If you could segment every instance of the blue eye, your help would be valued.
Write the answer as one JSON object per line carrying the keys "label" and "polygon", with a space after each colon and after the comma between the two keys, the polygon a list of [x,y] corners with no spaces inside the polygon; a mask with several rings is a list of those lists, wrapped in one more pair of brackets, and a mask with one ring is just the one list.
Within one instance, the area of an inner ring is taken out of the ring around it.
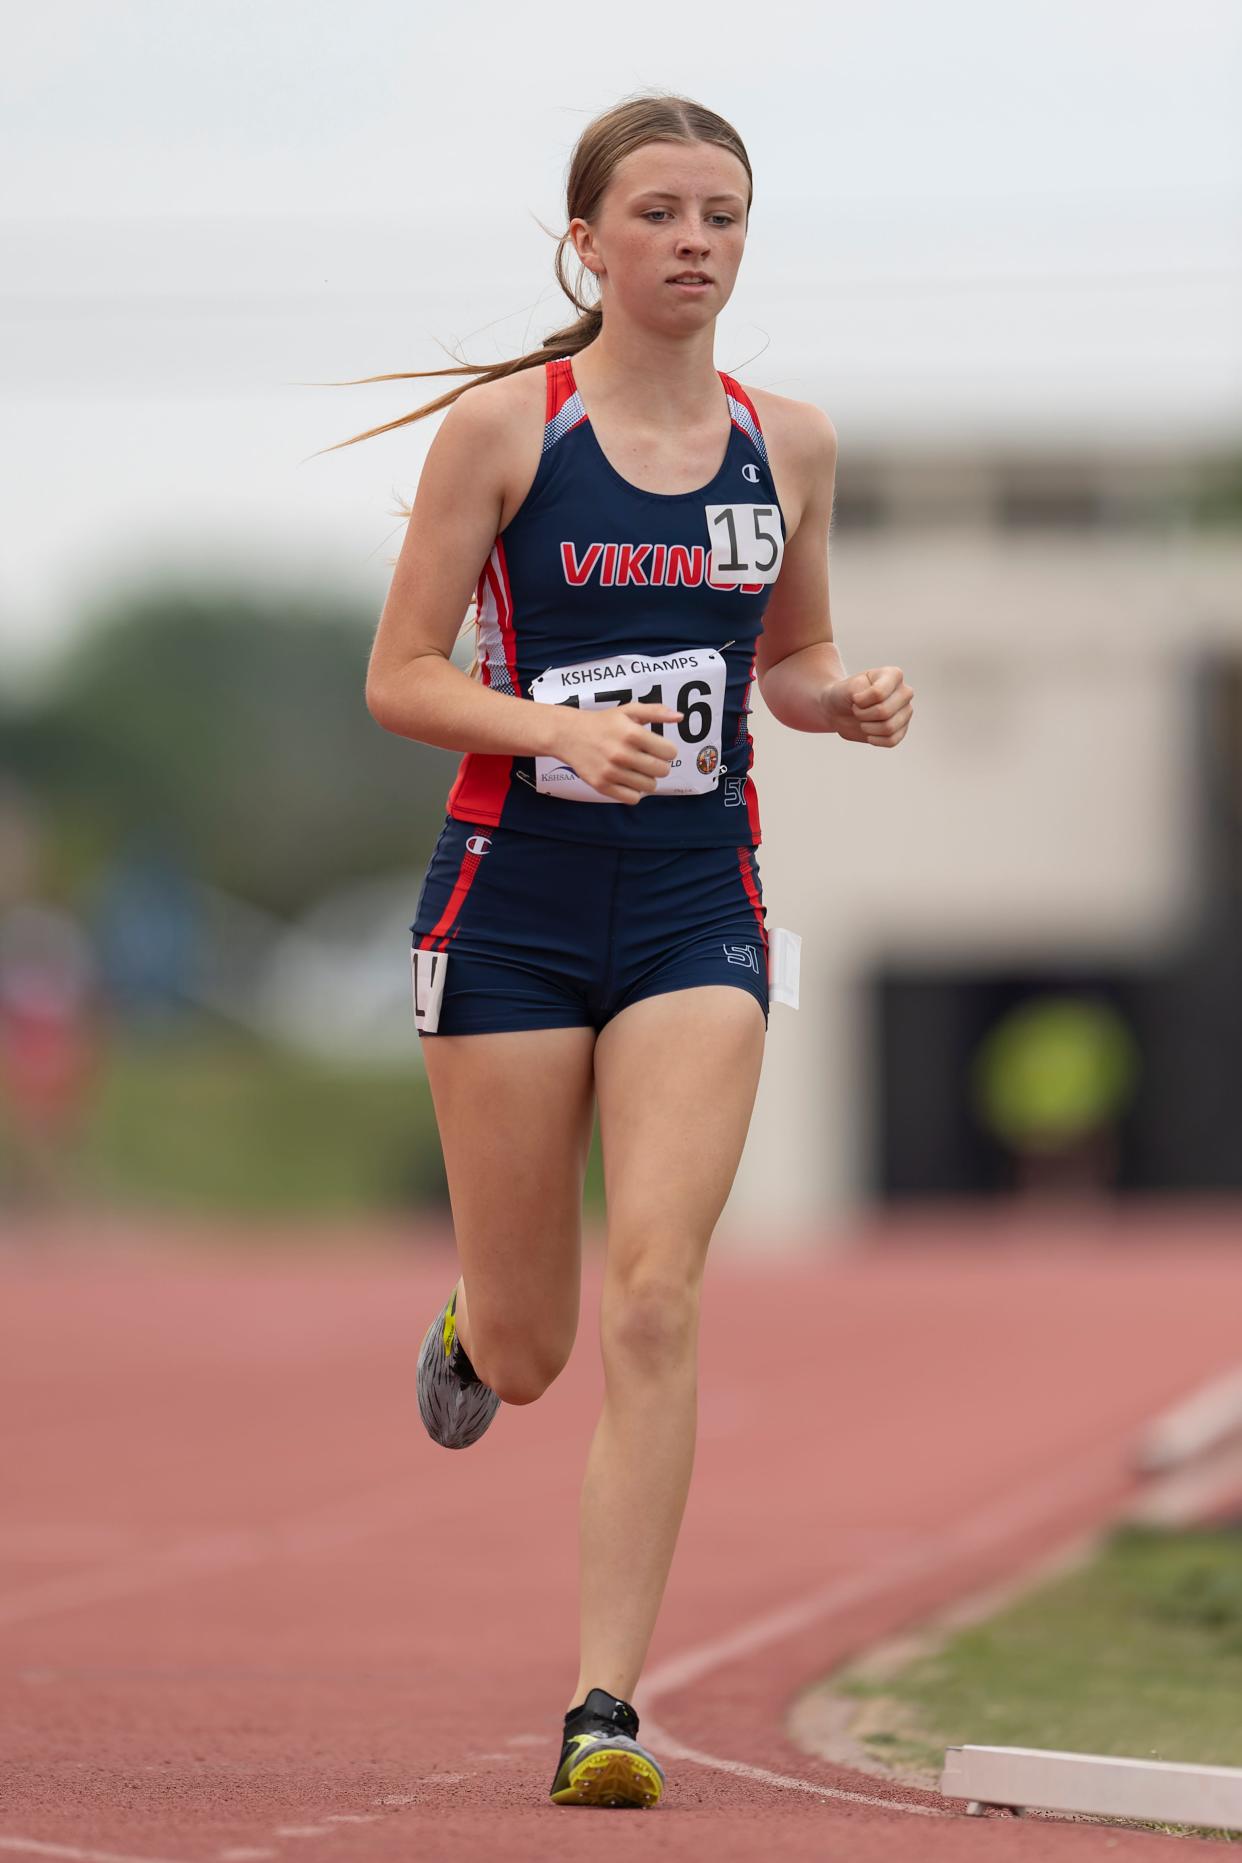
{"label": "blue eye", "polygon": [[[708,217],[717,220],[725,221],[725,224],[732,224],[734,217],[725,213],[718,213]],[[668,210],[659,209],[655,210],[646,210],[642,216],[649,219],[653,214],[666,214]]]}

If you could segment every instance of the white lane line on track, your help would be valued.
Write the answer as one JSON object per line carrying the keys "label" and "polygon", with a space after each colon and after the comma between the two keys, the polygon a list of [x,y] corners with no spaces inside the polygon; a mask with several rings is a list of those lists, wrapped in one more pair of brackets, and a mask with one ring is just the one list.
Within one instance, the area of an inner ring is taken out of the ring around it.
{"label": "white lane line on track", "polygon": [[138,1858],[73,1846],[56,1844],[10,1835],[0,1834],[0,1849],[32,1855],[76,1860],[76,1863],[167,1863],[167,1860],[148,1857]]}
{"label": "white lane line on track", "polygon": [[963,1554],[1001,1542],[1027,1526],[1050,1520],[1082,1494],[1098,1494],[1126,1472],[1117,1450],[1096,1450],[1079,1462],[1069,1474],[1062,1472],[1034,1487],[1028,1487],[967,1519],[964,1523],[918,1541],[864,1573],[838,1580],[729,1634],[711,1640],[661,1664],[635,1689],[634,1704],[654,1752],[691,1760],[711,1768],[780,1787],[869,1804],[906,1815],[963,1816],[947,1808],[864,1794],[766,1770],[685,1746],[648,1717],[650,1705],[738,1658],[751,1654],[897,1586],[942,1571]]}
{"label": "white lane line on track", "polygon": [[935,1817],[948,1817],[957,1815],[946,1808],[885,1798],[778,1773],[742,1762],[718,1758],[685,1746],[668,1735],[654,1723],[643,1720],[642,1738],[649,1741],[654,1751],[667,1752],[669,1757],[688,1760],[738,1776],[784,1789],[853,1802],[907,1814]]}

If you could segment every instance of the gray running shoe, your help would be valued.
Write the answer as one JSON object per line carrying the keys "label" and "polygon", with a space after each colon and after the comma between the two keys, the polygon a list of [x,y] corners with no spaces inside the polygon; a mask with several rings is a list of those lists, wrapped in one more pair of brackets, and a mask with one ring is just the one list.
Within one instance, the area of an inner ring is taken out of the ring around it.
{"label": "gray running shoe", "polygon": [[419,1410],[424,1425],[432,1440],[448,1449],[462,1449],[473,1444],[489,1426],[502,1400],[478,1378],[456,1330],[455,1312],[457,1293],[456,1284],[448,1301],[426,1333],[421,1346],[417,1365],[416,1382]]}

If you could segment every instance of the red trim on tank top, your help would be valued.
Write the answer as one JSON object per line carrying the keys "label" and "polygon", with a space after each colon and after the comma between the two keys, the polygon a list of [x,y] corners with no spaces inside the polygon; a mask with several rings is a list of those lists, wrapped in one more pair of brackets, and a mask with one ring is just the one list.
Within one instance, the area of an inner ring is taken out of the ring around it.
{"label": "red trim on tank top", "polygon": [[722,378],[730,392],[749,412],[760,435],[763,431],[757,410],[752,400],[736,379],[722,373]]}
{"label": "red trim on tank top", "polygon": [[545,365],[546,395],[546,409],[545,426],[553,420],[577,390],[569,358],[560,358],[548,361]]}
{"label": "red trim on tank top", "polygon": [[[514,756],[502,753],[464,753],[446,803],[447,814],[497,827],[511,782]],[[513,694],[521,697],[513,600],[506,555],[502,539],[498,536],[479,580],[476,597],[479,614],[483,613],[484,593],[490,589],[495,609],[494,622],[500,637],[500,646]],[[490,661],[484,656],[481,666],[481,684],[492,686]]]}
{"label": "red trim on tank top", "polygon": [[[547,387],[545,424],[553,420],[563,406],[578,391],[570,356],[552,360],[545,364]],[[752,400],[735,378],[718,368],[716,372],[727,394],[739,402],[749,413],[760,436],[763,432],[761,421]],[[732,425],[748,437],[745,427],[734,418]],[[584,410],[582,419],[587,418]]]}

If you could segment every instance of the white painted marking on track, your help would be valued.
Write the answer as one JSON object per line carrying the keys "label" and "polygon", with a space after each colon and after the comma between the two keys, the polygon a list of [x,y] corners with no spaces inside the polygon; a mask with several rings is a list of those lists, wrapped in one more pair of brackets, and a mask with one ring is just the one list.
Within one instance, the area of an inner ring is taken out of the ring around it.
{"label": "white painted marking on track", "polygon": [[167,1863],[167,1860],[148,1857],[138,1858],[72,1846],[56,1844],[10,1835],[0,1835],[0,1849],[21,1853],[76,1860],[76,1863]]}
{"label": "white painted marking on track", "polygon": [[779,1787],[910,1814],[949,1818],[955,1815],[950,1809],[885,1798],[778,1773],[742,1762],[719,1758],[688,1748],[668,1735],[653,1722],[643,1721],[642,1738],[651,1744],[653,1751],[667,1752],[671,1758],[686,1759],[745,1778]]}
{"label": "white painted marking on track", "polygon": [[660,1665],[637,1687],[633,1701],[654,1752],[691,1760],[711,1768],[780,1787],[866,1803],[905,1815],[959,1816],[953,1810],[896,1799],[886,1799],[781,1774],[686,1747],[648,1718],[649,1705],[723,1666],[815,1624],[822,1624],[857,1604],[917,1578],[928,1577],[948,1567],[959,1555],[1003,1541],[1030,1524],[1055,1516],[1083,1491],[1094,1493],[1122,1471],[1116,1452],[1095,1450],[1068,1475],[1062,1473],[1033,1488],[1026,1489],[940,1533],[932,1533],[863,1573],[836,1581],[729,1634],[711,1640]]}

